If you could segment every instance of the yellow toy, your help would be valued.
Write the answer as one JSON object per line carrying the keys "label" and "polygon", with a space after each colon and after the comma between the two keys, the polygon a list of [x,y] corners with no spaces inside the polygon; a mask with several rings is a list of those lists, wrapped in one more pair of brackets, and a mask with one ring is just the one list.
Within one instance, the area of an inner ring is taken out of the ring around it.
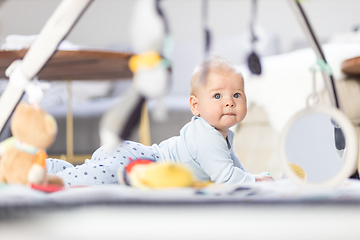
{"label": "yellow toy", "polygon": [[129,185],[133,187],[142,188],[165,188],[188,187],[203,187],[208,185],[210,183],[200,182],[195,180],[190,170],[183,166],[179,164],[171,163],[158,163],[151,160],[145,159],[138,159],[129,163],[124,169],[119,171],[118,175],[118,179],[120,183]]}
{"label": "yellow toy", "polygon": [[155,67],[156,66],[161,63],[162,59],[162,58],[157,52],[153,51],[149,51],[139,55],[135,55],[130,58],[129,63],[129,67],[132,72],[135,73],[140,69],[150,69]]}
{"label": "yellow toy", "polygon": [[0,143],[0,182],[12,184],[37,185],[45,185],[49,184],[63,186],[64,184],[60,178],[46,175],[45,160],[47,156],[45,149],[49,147],[53,142],[57,133],[57,125],[55,119],[38,107],[24,102],[20,102],[14,112],[10,125],[13,136]]}
{"label": "yellow toy", "polygon": [[289,162],[289,164],[294,173],[303,180],[306,181],[306,174],[305,170],[301,167],[293,163]]}

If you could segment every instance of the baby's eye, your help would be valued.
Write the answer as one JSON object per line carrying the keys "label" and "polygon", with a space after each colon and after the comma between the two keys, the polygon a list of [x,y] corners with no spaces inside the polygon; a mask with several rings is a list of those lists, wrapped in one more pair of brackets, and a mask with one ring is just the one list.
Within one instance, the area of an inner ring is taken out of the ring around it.
{"label": "baby's eye", "polygon": [[221,95],[219,94],[215,94],[214,97],[216,99],[220,99]]}
{"label": "baby's eye", "polygon": [[236,93],[232,96],[235,98],[239,98],[240,96],[240,94],[238,93]]}

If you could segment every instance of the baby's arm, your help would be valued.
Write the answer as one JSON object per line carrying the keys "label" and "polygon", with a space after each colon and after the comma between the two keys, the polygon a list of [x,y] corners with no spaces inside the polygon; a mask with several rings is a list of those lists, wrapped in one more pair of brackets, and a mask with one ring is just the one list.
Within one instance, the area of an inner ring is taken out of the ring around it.
{"label": "baby's arm", "polygon": [[[254,178],[255,176],[255,181],[272,181],[274,180],[271,176],[270,177],[268,172],[262,172],[264,173],[257,174],[253,174]],[[231,156],[234,162],[234,165],[238,167],[244,171],[244,172],[248,172],[247,171],[236,154],[235,153],[233,149],[232,150]]]}
{"label": "baby's arm", "polygon": [[239,161],[235,164],[231,151],[227,149],[227,144],[223,137],[219,132],[213,131],[208,131],[203,136],[199,136],[197,143],[197,162],[210,178],[210,179],[216,183],[234,183],[251,182],[255,182],[255,177],[244,169],[242,165]]}

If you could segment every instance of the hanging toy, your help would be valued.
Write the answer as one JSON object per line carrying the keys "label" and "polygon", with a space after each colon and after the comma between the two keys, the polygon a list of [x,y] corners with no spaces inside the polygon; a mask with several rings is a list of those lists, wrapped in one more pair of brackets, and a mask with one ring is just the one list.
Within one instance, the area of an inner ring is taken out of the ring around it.
{"label": "hanging toy", "polygon": [[258,39],[257,38],[255,34],[254,27],[255,20],[256,16],[257,4],[257,0],[252,0],[252,14],[250,23],[251,41],[252,47],[252,51],[248,57],[247,61],[249,69],[253,74],[260,75],[262,71],[261,65],[259,57],[255,51],[255,44]]}
{"label": "hanging toy", "polygon": [[150,52],[146,52],[141,55],[136,55],[130,58],[129,63],[129,67],[132,72],[135,73],[140,69],[142,68],[145,69],[149,69],[153,68],[160,63],[162,59],[160,55],[157,52],[153,51],[148,51]]}
{"label": "hanging toy", "polygon": [[133,49],[136,54],[129,61],[129,68],[134,74],[134,81],[137,91],[146,98],[158,99],[164,96],[167,91],[169,86],[170,68],[170,61],[168,60],[169,48],[169,36],[167,23],[160,7],[160,0],[138,0],[135,6],[133,16],[130,35]]}
{"label": "hanging toy", "polygon": [[[204,38],[204,49],[203,62],[206,63],[207,63],[210,57],[211,41],[211,33],[208,24],[208,0],[202,0],[202,22],[205,40]],[[204,67],[201,77],[201,81],[204,82],[207,77],[208,71],[209,69],[208,64],[205,64]]]}
{"label": "hanging toy", "polygon": [[134,6],[130,29],[130,36],[132,44],[132,48],[135,54],[129,61],[129,67],[133,72],[133,85],[127,90],[123,99],[125,99],[104,114],[100,122],[100,143],[108,148],[112,148],[120,144],[124,139],[128,139],[134,128],[139,124],[142,110],[147,99],[151,99],[156,100],[155,109],[157,114],[153,114],[154,119],[164,119],[166,115],[164,104],[159,104],[164,96],[168,89],[171,70],[170,66],[169,55],[171,51],[172,42],[170,37],[166,20],[160,6],[159,0],[137,0]]}
{"label": "hanging toy", "polygon": [[169,78],[169,71],[166,69],[170,66],[170,62],[154,51],[148,51],[141,54],[132,56],[129,61],[129,66],[130,70],[134,73],[134,78],[135,86],[138,92],[148,98],[155,99],[162,97],[165,93],[168,87],[168,83],[167,79]]}
{"label": "hanging toy", "polygon": [[[318,59],[314,65],[310,67],[310,71],[312,72],[313,80],[313,92],[315,92],[311,95],[314,100],[315,98],[318,103],[318,98],[320,98],[318,93],[316,91],[316,72],[326,72],[327,75],[332,76],[332,71],[329,65],[322,59]],[[342,156],[346,146],[345,137],[339,125],[333,120],[331,120],[332,123],[334,127],[334,134],[335,146],[339,153],[341,157]]]}

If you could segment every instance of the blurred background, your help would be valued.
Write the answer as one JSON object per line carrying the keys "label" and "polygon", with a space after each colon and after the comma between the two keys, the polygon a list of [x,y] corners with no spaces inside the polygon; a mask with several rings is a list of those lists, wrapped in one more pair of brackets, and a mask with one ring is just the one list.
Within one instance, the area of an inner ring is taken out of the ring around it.
{"label": "blurred background", "polygon": [[[161,4],[170,26],[170,32],[174,39],[174,49],[171,60],[173,65],[172,83],[165,101],[168,111],[168,118],[159,123],[150,118],[151,140],[155,144],[167,138],[178,134],[182,126],[190,120],[191,114],[188,103],[190,77],[195,66],[203,59],[204,39],[202,24],[201,0],[162,0]],[[273,71],[281,71],[285,73],[281,77],[289,81],[297,76],[297,72],[292,72],[291,68],[304,62],[307,71],[315,60],[306,38],[287,0],[258,0],[255,30],[258,40],[255,46],[257,52],[263,60],[265,76],[280,77],[271,75],[266,69],[267,59],[277,56],[284,56],[284,61],[273,64]],[[77,23],[66,39],[71,45],[85,48],[126,52],[132,51],[129,33],[131,15],[134,1],[130,0],[95,0]],[[74,154],[90,154],[99,146],[98,131],[98,123],[101,116],[131,83],[131,78],[114,81],[97,81],[72,81],[74,125]],[[252,77],[246,71],[246,58],[252,50],[250,36],[251,0],[209,0],[209,27],[212,34],[211,52],[227,57],[243,69],[246,82]],[[249,114],[242,127],[237,127],[234,131],[242,131],[243,138],[236,139],[236,151],[251,172],[269,171],[269,167],[278,168],[276,152],[280,127],[275,123],[273,118],[268,118],[269,110],[257,102],[255,87],[249,82]],[[360,43],[359,31],[360,21],[360,0],[309,0],[302,2],[305,11],[320,42],[324,44],[337,43]],[[28,36],[37,35],[61,1],[57,0],[2,0],[0,6],[0,40],[4,47],[7,42],[7,37],[13,35]],[[54,145],[48,150],[49,154],[61,154],[66,152],[66,102],[68,91],[64,82],[52,82],[52,88],[43,101],[44,108],[54,115],[57,120],[60,130]],[[339,62],[352,55],[359,55],[359,48],[352,49],[349,54],[337,59],[335,68],[339,68]],[[290,54],[303,49],[305,58],[293,54],[289,62]],[[20,38],[19,45],[28,43],[26,38]],[[252,159],[265,159],[261,165]],[[132,140],[138,140],[137,133],[133,133]],[[4,79],[1,83],[2,91],[6,83]],[[150,116],[152,106],[149,102]],[[265,91],[260,87],[259,93]],[[17,43],[16,36],[13,44]],[[339,79],[344,76],[336,75]],[[274,93],[274,99],[278,93]],[[309,55],[310,61],[306,60]]]}

